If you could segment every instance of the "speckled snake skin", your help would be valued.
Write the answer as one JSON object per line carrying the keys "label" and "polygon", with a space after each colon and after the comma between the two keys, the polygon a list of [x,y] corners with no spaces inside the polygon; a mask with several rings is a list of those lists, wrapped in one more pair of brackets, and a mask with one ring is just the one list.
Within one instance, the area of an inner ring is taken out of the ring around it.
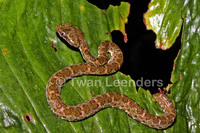
{"label": "speckled snake skin", "polygon": [[[85,39],[84,33],[79,29],[73,26],[69,22],[62,25],[56,25],[57,33],[71,45],[79,49],[86,63],[82,63],[66,67],[58,71],[50,78],[46,87],[46,95],[48,103],[55,114],[62,119],[69,121],[78,121],[89,117],[102,109],[106,108],[111,107],[117,108],[125,111],[129,116],[143,124],[152,128],[160,129],[164,129],[170,126],[173,122],[176,116],[176,110],[173,104],[170,100],[165,94],[159,93],[154,94],[153,97],[160,105],[164,113],[164,116],[158,116],[151,114],[145,110],[134,101],[130,98],[122,94],[116,93],[106,93],[102,95],[99,95],[90,99],[89,100],[75,106],[69,106],[63,102],[60,94],[61,92],[61,87],[65,84],[68,79],[82,75],[104,75],[111,74],[119,70],[122,64],[123,60],[123,54],[120,49],[115,43],[108,41],[102,42],[98,49],[98,57],[93,57],[90,53],[88,45]],[[108,61],[108,52],[111,56]]]}

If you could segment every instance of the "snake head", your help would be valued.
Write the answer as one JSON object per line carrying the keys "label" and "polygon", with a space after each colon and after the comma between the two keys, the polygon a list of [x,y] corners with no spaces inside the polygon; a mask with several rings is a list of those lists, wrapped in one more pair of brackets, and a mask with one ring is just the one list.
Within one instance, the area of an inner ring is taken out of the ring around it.
{"label": "snake head", "polygon": [[56,30],[60,37],[61,37],[65,40],[71,45],[77,48],[81,45],[79,44],[82,43],[85,39],[84,33],[79,29],[73,26],[72,25],[69,21],[68,23],[64,24],[59,24],[56,26]]}

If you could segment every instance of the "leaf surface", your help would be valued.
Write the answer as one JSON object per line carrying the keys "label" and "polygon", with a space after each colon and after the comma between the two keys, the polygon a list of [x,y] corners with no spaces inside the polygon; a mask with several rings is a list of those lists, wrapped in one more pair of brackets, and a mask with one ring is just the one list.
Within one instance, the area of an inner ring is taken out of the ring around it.
{"label": "leaf surface", "polygon": [[[200,51],[199,45],[200,43],[200,1],[186,1],[176,0],[178,1],[168,0],[161,1],[157,0],[152,0],[149,5],[149,9],[145,15],[144,15],[147,28],[152,30],[156,33],[157,37],[155,42],[157,48],[165,49],[170,48],[175,41],[178,35],[183,34],[181,39],[182,45],[178,55],[174,63],[174,68],[171,79],[172,84],[167,88],[171,90],[170,98],[174,100],[177,111],[177,117],[173,127],[170,129],[165,130],[170,133],[173,132],[179,133],[186,132],[200,132],[200,97],[200,88],[199,84],[200,78],[200,55],[199,57]],[[182,26],[182,33],[180,32]]]}

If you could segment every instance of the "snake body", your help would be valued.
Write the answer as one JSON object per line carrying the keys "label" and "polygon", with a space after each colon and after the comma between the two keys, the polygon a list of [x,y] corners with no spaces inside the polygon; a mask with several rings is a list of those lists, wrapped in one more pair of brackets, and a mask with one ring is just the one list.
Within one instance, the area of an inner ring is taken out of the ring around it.
{"label": "snake body", "polygon": [[[173,104],[170,100],[165,94],[159,93],[154,94],[153,97],[160,105],[164,113],[164,116],[158,116],[151,114],[145,110],[140,106],[133,100],[127,96],[117,93],[106,93],[102,95],[99,95],[90,99],[89,100],[75,106],[70,106],[64,103],[60,95],[61,91],[61,87],[65,84],[67,80],[71,79],[71,78],[83,75],[104,75],[111,74],[119,70],[123,62],[123,54],[119,47],[115,43],[108,41],[102,42],[98,49],[98,57],[93,57],[91,54],[83,32],[79,28],[72,26],[72,24],[68,22],[68,23],[61,25],[57,25],[56,29],[58,34],[64,39],[71,45],[77,48],[79,48],[86,63],[82,63],[66,67],[58,71],[50,78],[46,87],[46,95],[48,103],[55,114],[62,119],[69,121],[79,121],[91,116],[102,109],[106,108],[111,107],[117,108],[125,111],[129,116],[143,124],[150,127],[158,129],[164,129],[168,127],[173,123],[176,116],[176,110]],[[111,56],[108,61],[108,52]]]}

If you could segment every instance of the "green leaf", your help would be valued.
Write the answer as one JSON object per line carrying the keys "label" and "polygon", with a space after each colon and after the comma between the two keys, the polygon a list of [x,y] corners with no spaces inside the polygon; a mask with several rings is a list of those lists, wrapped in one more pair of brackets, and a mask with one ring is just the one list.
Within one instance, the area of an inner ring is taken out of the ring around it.
{"label": "green leaf", "polygon": [[[129,10],[129,4],[123,1],[120,6],[110,6],[105,12],[99,9],[85,0],[73,0],[58,1],[46,0],[42,1],[32,0],[27,1],[19,0],[14,1],[8,0],[0,0],[0,59],[1,63],[0,68],[0,132],[145,132],[161,132],[143,125],[129,117],[124,111],[112,108],[106,109],[87,119],[79,122],[68,122],[60,119],[52,112],[46,100],[46,92],[45,87],[52,74],[64,67],[84,62],[79,52],[71,49],[66,45],[57,37],[55,29],[56,25],[61,23],[72,22],[73,25],[79,28],[84,32],[92,54],[96,56],[98,47],[101,42],[105,40],[111,40],[111,35],[106,33],[110,33],[114,30],[120,30],[126,37],[124,25],[127,21]],[[199,24],[200,13],[199,8],[199,1],[166,1],[152,1],[149,7],[149,16],[145,14],[145,19],[164,14],[164,17],[158,17],[160,22],[155,22],[154,19],[149,19],[148,25],[157,35],[157,46],[165,49],[170,47],[174,42],[180,31],[182,22],[181,13],[184,20],[183,34],[182,39],[182,48],[176,60],[172,78],[172,82],[170,98],[174,101],[177,109],[177,119],[173,126],[163,131],[166,132],[199,132],[199,49],[198,45],[200,42],[199,35],[200,31]],[[124,94],[132,98],[151,113],[158,115],[162,114],[160,107],[152,98],[150,93],[140,88],[138,93],[135,88],[135,84],[130,77],[119,72],[114,75],[108,76],[85,76],[79,77],[68,82],[62,89],[62,97],[65,102],[70,105],[75,105],[85,101],[94,96],[108,92],[116,92]],[[24,117],[27,113],[34,118],[29,122],[25,121]],[[56,54],[54,49],[50,48],[52,41],[53,41],[57,50]],[[124,85],[117,85],[117,81],[129,83]],[[81,81],[89,81],[85,86],[80,85]],[[103,84],[98,85],[99,81]],[[96,85],[90,85],[96,82]]]}
{"label": "green leaf", "polygon": [[[57,37],[55,29],[56,25],[62,23],[71,22],[74,26],[78,27],[84,32],[92,54],[97,56],[97,49],[99,44],[105,40],[111,40],[111,35],[106,33],[110,33],[114,30],[119,30],[125,35],[125,25],[130,8],[128,3],[122,2],[120,6],[110,6],[105,12],[99,9],[85,0],[45,1],[27,1],[17,0],[15,1],[5,0],[0,2],[0,47],[1,51],[0,59],[1,63],[0,68],[0,131],[3,132],[135,132],[141,129],[155,132],[156,130],[145,126],[132,119],[123,111],[113,108],[106,109],[101,111],[94,116],[82,121],[76,122],[67,122],[57,117],[51,110],[46,100],[46,85],[52,74],[64,67],[83,62],[83,60],[80,53],[71,49],[67,46]],[[136,100],[143,107],[153,113],[160,114],[160,109],[156,111],[148,108],[158,106],[152,99],[150,93],[141,89],[137,94],[135,84],[130,77],[122,74],[119,72],[114,75],[108,76],[85,76],[79,77],[68,82],[62,89],[62,97],[65,102],[70,105],[75,105],[85,101],[96,95],[102,94],[108,92],[115,92],[122,93]],[[100,85],[91,85],[90,83],[83,86],[79,85],[80,81],[90,81],[92,82],[99,81],[103,83]],[[27,114],[34,118],[29,122],[24,119]],[[118,86],[117,82],[126,81],[128,84]],[[54,42],[57,52],[51,47],[52,41]],[[142,99],[146,98],[144,103]]]}
{"label": "green leaf", "polygon": [[[166,0],[164,1],[152,0],[149,5],[149,9],[145,16],[145,20],[148,29],[151,29],[157,34],[156,45],[159,48],[165,49],[170,47],[173,44],[179,33],[183,22],[182,45],[181,49],[175,61],[174,69],[172,73],[172,79],[171,77],[172,84],[167,88],[172,90],[169,98],[174,99],[177,112],[177,117],[173,127],[169,130],[165,130],[168,132],[200,132],[200,88],[200,66],[200,55],[199,57],[200,51],[199,45],[200,43],[200,1],[185,1],[177,0],[179,1]],[[162,44],[158,42],[165,40],[163,39],[167,38],[167,42]]]}
{"label": "green leaf", "polygon": [[167,0],[161,0],[163,1],[156,0],[152,0],[150,4],[149,5],[147,13],[145,13],[144,17],[144,21],[148,30],[153,30],[156,34],[157,35],[155,43],[157,48],[160,48],[164,50],[171,47],[172,45],[175,41],[180,32],[182,23],[181,13],[181,9],[184,1],[178,0],[179,1]]}

